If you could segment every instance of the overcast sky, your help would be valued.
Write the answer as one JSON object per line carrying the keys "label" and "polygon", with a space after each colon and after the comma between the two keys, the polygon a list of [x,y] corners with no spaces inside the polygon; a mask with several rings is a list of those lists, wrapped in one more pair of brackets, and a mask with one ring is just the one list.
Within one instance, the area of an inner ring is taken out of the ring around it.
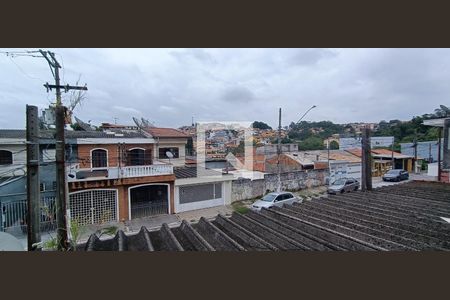
{"label": "overcast sky", "polygon": [[[74,85],[81,75],[81,84],[87,83],[88,89],[86,101],[75,110],[75,115],[85,121],[114,123],[114,117],[121,124],[133,124],[132,116],[147,118],[158,126],[177,127],[190,124],[192,116],[197,121],[263,121],[275,128],[277,122],[278,106],[283,109],[283,126],[298,120],[310,106],[318,105],[303,119],[309,121],[329,120],[337,123],[356,122],[371,122],[394,119],[409,119],[413,116],[431,112],[441,104],[450,105],[450,50],[446,49],[49,49],[56,53],[64,68],[62,75],[63,83]],[[0,53],[0,128],[25,128],[25,104],[32,104],[44,108],[55,98],[54,93],[47,93],[42,84],[54,81],[45,59],[29,57],[10,57]],[[37,49],[2,49],[2,51]]]}

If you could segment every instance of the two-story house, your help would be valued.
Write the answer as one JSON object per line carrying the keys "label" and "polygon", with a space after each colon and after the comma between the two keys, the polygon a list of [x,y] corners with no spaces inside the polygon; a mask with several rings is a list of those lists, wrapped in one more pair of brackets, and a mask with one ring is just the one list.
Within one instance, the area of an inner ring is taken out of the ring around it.
{"label": "two-story house", "polygon": [[67,132],[67,141],[71,146],[69,157],[72,162],[67,167],[67,178],[69,189],[69,200],[70,218],[77,218],[80,222],[90,224],[128,220],[143,217],[174,212],[174,184],[175,176],[173,170],[173,165],[154,157],[155,147],[155,139],[143,132],[133,131],[119,132],[79,131]]}

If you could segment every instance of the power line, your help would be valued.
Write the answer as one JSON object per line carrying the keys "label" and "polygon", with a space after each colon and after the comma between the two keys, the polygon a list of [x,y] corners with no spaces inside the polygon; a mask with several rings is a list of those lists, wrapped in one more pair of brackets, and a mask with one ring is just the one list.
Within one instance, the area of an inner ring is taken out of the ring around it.
{"label": "power line", "polygon": [[13,59],[14,58],[10,57],[9,58],[13,63],[19,70],[23,75],[31,79],[36,80],[43,81],[45,81],[39,78],[28,75]]}

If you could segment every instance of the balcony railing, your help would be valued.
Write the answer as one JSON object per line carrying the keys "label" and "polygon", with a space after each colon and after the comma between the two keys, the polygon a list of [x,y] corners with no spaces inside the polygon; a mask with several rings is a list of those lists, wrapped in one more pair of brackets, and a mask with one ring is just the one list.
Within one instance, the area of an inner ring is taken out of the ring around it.
{"label": "balcony railing", "polygon": [[95,168],[81,169],[76,166],[69,167],[67,171],[67,181],[70,182],[89,181],[105,179],[109,179],[130,178],[137,177],[154,176],[169,175],[173,174],[173,166],[168,164],[156,164],[152,165],[134,166],[117,167]]}

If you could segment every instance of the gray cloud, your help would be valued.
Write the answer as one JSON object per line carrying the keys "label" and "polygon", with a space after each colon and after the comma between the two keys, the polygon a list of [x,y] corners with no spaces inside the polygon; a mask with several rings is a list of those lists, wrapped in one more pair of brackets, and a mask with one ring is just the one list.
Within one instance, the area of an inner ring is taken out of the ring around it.
{"label": "gray cloud", "polygon": [[308,66],[317,64],[320,60],[337,56],[338,54],[337,52],[327,49],[298,49],[288,60],[288,62],[294,65]]}
{"label": "gray cloud", "polygon": [[[178,126],[190,124],[192,115],[197,121],[245,121],[262,120],[273,126],[277,124],[277,107],[282,107],[284,125],[296,120],[312,105],[318,105],[304,120],[330,120],[335,122],[374,121],[396,119],[408,119],[412,116],[430,112],[441,104],[449,104],[450,50],[445,49],[110,49],[53,49],[64,64],[63,83],[75,84],[81,73],[81,83],[88,85],[87,100],[75,110],[75,115],[94,124],[113,121],[118,117],[120,123],[132,124],[132,116],[145,117],[160,126]],[[42,84],[53,80],[45,60],[26,57],[9,58],[0,54],[0,128],[23,128],[25,123],[25,104],[34,104],[44,108],[55,99],[54,93],[47,94]]]}
{"label": "gray cloud", "polygon": [[247,103],[251,101],[255,98],[254,94],[248,88],[240,86],[232,86],[234,87],[229,87],[225,89],[224,93],[222,95],[222,99],[225,101],[232,103],[243,103],[243,104]]}

